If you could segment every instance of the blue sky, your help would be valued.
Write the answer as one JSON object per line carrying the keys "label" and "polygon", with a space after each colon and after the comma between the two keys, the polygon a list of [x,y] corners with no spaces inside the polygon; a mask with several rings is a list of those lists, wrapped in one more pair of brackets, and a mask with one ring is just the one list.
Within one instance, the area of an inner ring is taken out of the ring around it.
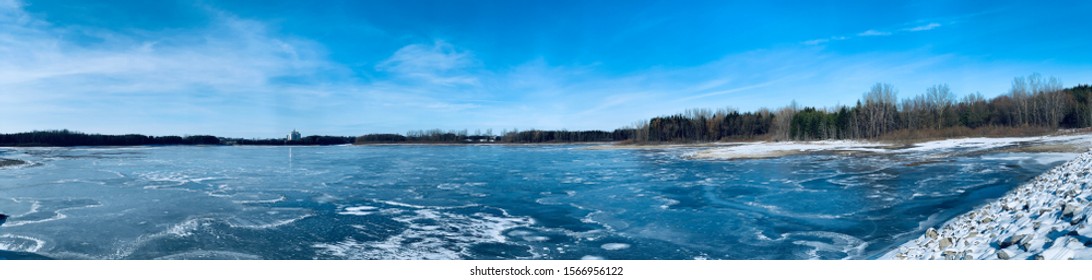
{"label": "blue sky", "polygon": [[295,128],[307,135],[354,135],[436,128],[447,129],[614,129],[656,116],[677,113],[690,108],[777,108],[792,101],[821,108],[854,103],[873,83],[893,83],[903,98],[922,93],[930,84],[947,83],[958,96],[978,91],[989,97],[1005,93],[1013,77],[1036,73],[1059,78],[1065,86],[1092,82],[1092,21],[1086,20],[1092,2],[1080,1],[572,1],[70,1],[0,0],[0,133],[64,128],[94,133],[168,135],[209,134],[234,137],[278,137]]}

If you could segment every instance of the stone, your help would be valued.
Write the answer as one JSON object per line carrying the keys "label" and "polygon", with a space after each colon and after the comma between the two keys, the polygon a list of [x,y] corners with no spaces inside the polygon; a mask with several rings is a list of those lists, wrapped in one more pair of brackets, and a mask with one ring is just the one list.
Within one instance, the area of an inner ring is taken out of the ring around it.
{"label": "stone", "polygon": [[1066,204],[1063,208],[1062,213],[1062,217],[1071,217],[1073,216],[1075,211],[1076,211],[1077,206],[1073,204]]}
{"label": "stone", "polygon": [[981,225],[982,224],[984,224],[989,223],[993,221],[993,219],[989,217],[985,217],[980,220]]}
{"label": "stone", "polygon": [[1026,237],[1026,235],[1022,234],[1017,234],[998,242],[998,246],[1001,248],[1006,248],[1019,243],[1020,241]]}
{"label": "stone", "polygon": [[928,238],[932,239],[936,239],[938,236],[939,235],[935,228],[928,228],[925,234]]}
{"label": "stone", "polygon": [[1076,216],[1075,218],[1071,219],[1070,224],[1073,225],[1077,225],[1081,223],[1081,222],[1085,220],[1085,216],[1083,215],[1079,215],[1081,216]]}
{"label": "stone", "polygon": [[943,250],[948,247],[952,245],[952,238],[948,237],[947,238],[943,238],[941,240],[940,238],[939,245],[940,250]]}
{"label": "stone", "polygon": [[1007,260],[1011,258],[1011,257],[1007,252],[1003,250],[999,250],[998,252],[997,250],[997,258],[1003,260]]}
{"label": "stone", "polygon": [[949,250],[942,252],[942,256],[943,256],[945,260],[958,260],[964,258],[965,255],[960,252]]}

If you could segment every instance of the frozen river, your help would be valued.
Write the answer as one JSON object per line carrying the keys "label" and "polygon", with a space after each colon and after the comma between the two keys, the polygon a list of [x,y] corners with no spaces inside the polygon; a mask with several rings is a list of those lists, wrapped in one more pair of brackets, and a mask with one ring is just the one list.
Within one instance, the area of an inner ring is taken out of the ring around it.
{"label": "frozen river", "polygon": [[812,259],[872,258],[942,222],[997,197],[1055,165],[1064,158],[1031,154],[984,154],[923,161],[915,154],[852,156],[832,154],[724,161],[689,160],[682,157],[689,149],[589,150],[581,146],[552,145],[528,146],[455,145],[451,146],[211,147],[178,146],[121,148],[0,148],[0,157],[28,161],[30,165],[0,169],[0,212],[12,216],[0,228],[0,258],[23,258],[21,251],[58,259],[671,259]]}

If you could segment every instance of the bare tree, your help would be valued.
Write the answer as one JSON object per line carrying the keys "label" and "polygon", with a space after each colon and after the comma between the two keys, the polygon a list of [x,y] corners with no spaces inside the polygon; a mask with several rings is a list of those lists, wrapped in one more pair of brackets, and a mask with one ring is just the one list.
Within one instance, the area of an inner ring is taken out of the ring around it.
{"label": "bare tree", "polygon": [[1028,102],[1028,85],[1024,77],[1017,77],[1014,78],[1010,92],[1011,97],[1017,104],[1017,112],[1015,112],[1016,122],[1024,125],[1028,124],[1029,105]]}
{"label": "bare tree", "polygon": [[939,129],[945,126],[950,122],[945,119],[954,102],[956,97],[950,90],[948,84],[938,84],[926,89],[926,98],[928,109],[932,119],[931,121],[933,128]]}
{"label": "bare tree", "polygon": [[866,128],[865,136],[869,138],[874,138],[879,136],[895,127],[897,110],[896,104],[897,96],[896,90],[892,85],[884,83],[877,83],[867,92],[863,95],[864,104],[862,108],[865,120],[863,124]]}
{"label": "bare tree", "polygon": [[794,99],[788,106],[780,108],[774,116],[774,132],[776,130],[775,139],[780,140],[786,140],[791,139],[791,126],[793,117],[799,110],[799,105]]}

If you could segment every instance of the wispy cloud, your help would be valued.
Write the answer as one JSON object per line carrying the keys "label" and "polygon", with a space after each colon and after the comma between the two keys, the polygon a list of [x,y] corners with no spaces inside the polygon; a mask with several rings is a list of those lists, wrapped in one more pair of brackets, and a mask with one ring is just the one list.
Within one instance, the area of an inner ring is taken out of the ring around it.
{"label": "wispy cloud", "polygon": [[857,34],[857,36],[861,37],[878,36],[888,36],[893,34],[891,32],[879,31],[872,29],[865,31]]}
{"label": "wispy cloud", "polygon": [[802,44],[807,45],[820,45],[834,41],[839,41],[848,39],[848,37],[842,36],[831,36],[833,37],[825,38],[815,39],[802,42]]}
{"label": "wispy cloud", "polygon": [[[213,133],[229,136],[268,135],[304,121],[291,116],[305,115],[307,120],[324,122],[345,117],[330,108],[341,104],[377,103],[384,96],[373,96],[351,81],[349,69],[327,59],[323,47],[314,42],[270,31],[264,23],[209,9],[210,25],[194,30],[124,33],[92,28],[61,28],[26,13],[18,1],[0,1],[0,107],[1,131],[8,132],[42,129],[67,128],[100,133],[121,133],[180,134]],[[72,38],[96,38],[97,44],[81,44]]]}
{"label": "wispy cloud", "polygon": [[926,31],[938,28],[943,26],[939,23],[932,22],[934,23],[929,23],[924,25],[916,26],[909,28],[905,29],[906,31],[913,32]]}
{"label": "wispy cloud", "polygon": [[891,36],[907,32],[917,32],[926,31],[938,28],[942,26],[940,23],[933,22],[928,24],[914,26],[906,28],[897,29],[894,31],[887,31],[876,29],[869,29],[855,34],[851,36],[833,36],[826,38],[822,38],[804,41],[800,44],[807,45],[820,45],[836,41],[849,40],[847,39],[866,37],[874,37]]}
{"label": "wispy cloud", "polygon": [[431,45],[421,44],[413,44],[405,46],[398,50],[389,58],[377,65],[376,70],[392,72],[403,77],[434,84],[447,85],[470,85],[479,84],[477,78],[466,74],[465,70],[477,64],[470,52],[458,50],[452,45],[446,42],[438,40]]}

